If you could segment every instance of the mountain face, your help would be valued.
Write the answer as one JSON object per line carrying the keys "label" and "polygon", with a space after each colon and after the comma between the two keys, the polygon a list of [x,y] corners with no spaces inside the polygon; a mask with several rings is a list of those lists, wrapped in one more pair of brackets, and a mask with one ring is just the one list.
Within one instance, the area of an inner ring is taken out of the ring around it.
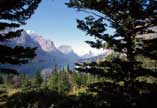
{"label": "mountain face", "polygon": [[37,56],[27,64],[16,65],[6,64],[0,64],[0,67],[6,68],[10,68],[18,70],[20,72],[25,73],[32,74],[37,71],[46,72],[46,71],[50,71],[50,73],[56,64],[58,68],[62,68],[68,65],[72,68],[75,66],[74,63],[79,62],[88,61],[88,62],[100,60],[104,59],[109,53],[109,52],[104,53],[97,56],[94,56],[94,55],[90,50],[89,53],[80,57],[73,51],[72,47],[67,45],[63,45],[57,48],[56,47],[53,42],[54,41],[44,39],[43,36],[40,35],[35,33],[29,33],[25,31],[23,31],[20,37],[9,40],[10,41],[0,42],[0,44],[6,45],[10,47],[21,46],[35,48],[33,47],[37,47],[36,52],[35,52]]}
{"label": "mountain face", "polygon": [[32,39],[36,41],[39,45],[43,51],[48,52],[50,52],[57,51],[57,50],[54,44],[51,40],[46,40],[41,36],[37,34],[33,33],[29,34],[31,35]]}
{"label": "mountain face", "polygon": [[63,53],[66,54],[73,53],[73,50],[71,46],[65,45],[63,45],[57,48]]}
{"label": "mountain face", "polygon": [[78,56],[73,50],[71,46],[65,45],[61,45],[63,46],[58,47],[58,50],[64,54],[69,58],[71,59],[69,60],[76,62],[82,58]]}
{"label": "mountain face", "polygon": [[82,60],[83,59],[91,58],[95,56],[92,51],[89,51],[88,53],[81,56]]}
{"label": "mountain face", "polygon": [[[19,38],[15,38],[9,41],[1,43],[11,47],[19,46],[30,47],[37,47],[37,48],[36,52],[37,56],[27,64],[17,65],[16,65],[4,64],[6,65],[0,64],[0,67],[4,67],[16,69],[20,72],[29,73],[33,73],[38,70],[49,70],[53,68],[56,64],[57,65],[59,69],[60,68],[65,66],[68,65],[71,67],[75,66],[74,65],[74,62],[78,61],[81,58],[75,54],[70,46],[66,47],[68,46],[62,47],[62,48],[58,50],[55,46],[53,42],[54,41],[46,40],[41,36],[37,34],[33,33],[28,33],[24,31]],[[64,53],[63,51],[64,49]]]}
{"label": "mountain face", "polygon": [[96,56],[94,56],[87,58],[82,59],[78,62],[88,62],[101,61],[105,60],[106,57],[113,53],[113,51],[111,50],[109,50],[105,52]]}

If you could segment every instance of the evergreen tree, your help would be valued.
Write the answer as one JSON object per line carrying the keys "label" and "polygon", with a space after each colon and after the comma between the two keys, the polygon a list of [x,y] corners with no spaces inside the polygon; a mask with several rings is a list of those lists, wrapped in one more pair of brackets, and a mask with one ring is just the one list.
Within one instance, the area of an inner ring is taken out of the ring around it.
{"label": "evergreen tree", "polygon": [[[13,47],[7,46],[1,43],[20,36],[22,31],[24,30],[20,29],[16,29],[18,28],[22,25],[26,24],[25,20],[29,19],[34,12],[41,0],[1,0],[0,3],[0,32],[1,30],[0,35],[0,63],[3,64],[23,64],[28,62],[28,60],[32,59],[36,56],[35,51],[36,48],[28,48],[30,47],[25,48],[21,46],[17,46]],[[2,69],[1,67],[0,72],[8,73],[12,72],[13,73],[17,73],[16,70],[8,69]]]}
{"label": "evergreen tree", "polygon": [[[77,71],[84,72],[93,74],[98,75],[105,78],[104,82],[101,82],[90,85],[90,90],[97,92],[98,99],[100,99],[98,102],[97,107],[114,108],[145,108],[152,107],[156,106],[157,94],[157,83],[153,82],[149,83],[145,80],[150,77],[156,79],[157,79],[157,73],[150,69],[145,69],[147,68],[141,66],[142,62],[137,61],[136,58],[137,55],[142,55],[152,59],[156,59],[156,38],[152,39],[146,39],[148,40],[142,39],[140,43],[137,38],[138,35],[148,35],[156,33],[150,28],[157,25],[157,0],[69,0],[68,6],[72,8],[77,8],[78,10],[93,14],[85,18],[85,20],[77,20],[78,25],[77,27],[83,31],[87,32],[87,35],[95,37],[96,41],[95,42],[91,41],[86,42],[92,46],[90,47],[99,48],[111,48],[114,52],[118,52],[118,56],[111,58],[110,60],[97,62],[77,64],[78,66]],[[112,33],[106,32],[109,27],[115,31]],[[138,80],[143,76],[144,80]],[[124,55],[122,59],[121,57],[122,53]]]}
{"label": "evergreen tree", "polygon": [[0,74],[0,84],[4,84],[4,81],[2,76]]}
{"label": "evergreen tree", "polygon": [[143,40],[143,42],[144,46],[142,51],[145,53],[143,55],[148,58],[150,59],[150,63],[153,62],[154,66],[150,66],[153,67],[155,68],[153,68],[156,73],[157,71],[157,64],[156,63],[157,57],[156,53],[157,55],[157,45],[155,44],[157,41],[157,37],[156,39],[155,34],[153,39],[149,39]]}
{"label": "evergreen tree", "polygon": [[59,74],[59,81],[60,85],[59,83],[60,87],[60,92],[65,93],[71,89],[71,84],[69,78],[69,72],[65,71],[60,71]]}
{"label": "evergreen tree", "polygon": [[35,78],[34,81],[35,79],[35,84],[39,87],[40,87],[43,81],[43,79],[41,75],[40,71],[37,71],[35,74]]}
{"label": "evergreen tree", "polygon": [[23,79],[21,87],[22,92],[29,92],[34,91],[34,89],[33,84],[31,80],[27,78]]}
{"label": "evergreen tree", "polygon": [[62,71],[65,72],[67,73],[68,82],[70,83],[71,86],[73,82],[72,81],[72,70],[71,70],[69,65],[67,65],[66,71]]}
{"label": "evergreen tree", "polygon": [[57,91],[59,92],[60,90],[60,85],[58,72],[53,72],[49,80],[48,81],[48,87],[50,90]]}

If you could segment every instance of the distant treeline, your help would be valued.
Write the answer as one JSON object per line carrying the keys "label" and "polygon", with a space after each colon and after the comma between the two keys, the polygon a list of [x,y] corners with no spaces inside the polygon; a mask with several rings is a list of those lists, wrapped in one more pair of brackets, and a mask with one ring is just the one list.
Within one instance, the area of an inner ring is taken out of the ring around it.
{"label": "distant treeline", "polygon": [[15,76],[17,75],[7,74],[1,74],[0,77],[0,82],[1,86],[2,84],[8,87],[19,89],[20,89],[25,92],[30,91],[36,90],[44,88],[47,88],[54,91],[61,93],[73,92],[77,91],[78,88],[84,87],[88,85],[89,84],[97,82],[101,80],[103,80],[102,79],[96,76],[89,74],[84,73],[80,73],[74,70],[71,70],[68,65],[67,68],[62,69],[58,70],[57,68],[54,68],[52,72],[47,72],[41,73],[40,71],[36,71],[34,75],[31,76],[26,74],[22,74]]}

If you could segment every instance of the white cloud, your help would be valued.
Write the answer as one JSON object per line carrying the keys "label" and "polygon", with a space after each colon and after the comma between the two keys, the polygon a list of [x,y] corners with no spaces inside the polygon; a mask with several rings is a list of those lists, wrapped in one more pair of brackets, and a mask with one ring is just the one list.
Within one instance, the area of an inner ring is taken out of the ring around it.
{"label": "white cloud", "polygon": [[90,46],[84,45],[85,46],[76,47],[78,48],[73,48],[74,52],[78,54],[80,56],[81,56],[90,52],[91,51],[94,55],[98,55],[103,53],[104,52],[108,50],[104,49],[99,49],[91,48]]}

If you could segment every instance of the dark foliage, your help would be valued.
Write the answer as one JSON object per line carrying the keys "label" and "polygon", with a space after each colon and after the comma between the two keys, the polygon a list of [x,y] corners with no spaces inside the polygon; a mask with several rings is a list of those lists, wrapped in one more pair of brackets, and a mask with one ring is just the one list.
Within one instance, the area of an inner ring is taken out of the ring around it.
{"label": "dark foliage", "polygon": [[[0,3],[0,31],[1,29],[0,38],[0,63],[3,64],[23,64],[28,62],[29,60],[34,58],[36,54],[35,53],[35,49],[37,48],[25,48],[21,46],[12,47],[4,45],[2,43],[14,38],[21,36],[22,29],[16,29],[18,28],[22,25],[26,24],[25,20],[29,19],[36,9],[41,1],[42,0],[5,0],[1,0]],[[8,73],[8,69],[1,69],[0,73],[1,72],[5,73]],[[12,73],[18,73],[13,70],[9,72]],[[9,30],[6,29],[10,28],[9,29]]]}
{"label": "dark foliage", "polygon": [[7,94],[8,93],[4,90],[0,90],[0,107],[3,108],[4,105],[8,97]]}
{"label": "dark foliage", "polygon": [[54,92],[49,90],[43,89],[45,90],[35,91],[27,92],[17,93],[10,97],[8,99],[6,106],[8,108],[29,108],[27,107],[36,108],[48,108],[52,105],[54,104],[55,105],[60,101],[64,99],[63,97],[65,96],[60,95],[56,92]]}
{"label": "dark foliage", "polygon": [[97,104],[98,100],[97,98],[92,96],[93,95],[87,95],[83,94],[79,96],[67,96],[54,91],[51,91],[47,89],[43,89],[39,91],[24,92],[22,93],[17,93],[7,99],[8,100],[6,106],[3,107],[10,108],[29,108],[27,107],[34,108],[52,108],[50,107],[57,108],[88,108],[86,107],[92,108],[90,107],[95,108],[96,106],[94,105],[100,106]]}
{"label": "dark foliage", "polygon": [[[67,4],[71,8],[77,8],[78,10],[90,13],[91,15],[87,17],[83,20],[77,20],[78,25],[77,27],[88,35],[94,37],[96,41],[87,41],[88,44],[95,48],[109,48],[113,50],[113,53],[118,52],[120,55],[109,60],[89,63],[82,63],[77,64],[77,70],[81,72],[89,73],[97,75],[104,77],[105,81],[93,84],[89,86],[92,91],[96,92],[101,101],[99,107],[112,108],[146,108],[151,107],[153,108],[157,106],[155,101],[157,100],[157,84],[155,81],[150,83],[148,80],[157,79],[157,72],[151,69],[146,69],[146,67],[142,67],[142,62],[136,60],[136,56],[141,55],[156,61],[156,31],[150,28],[157,25],[157,0],[70,0]],[[108,28],[112,28],[115,32],[111,33],[106,32]],[[148,37],[153,34],[155,38],[150,38]],[[146,34],[147,39],[144,38]],[[142,38],[139,38],[140,35]]]}

